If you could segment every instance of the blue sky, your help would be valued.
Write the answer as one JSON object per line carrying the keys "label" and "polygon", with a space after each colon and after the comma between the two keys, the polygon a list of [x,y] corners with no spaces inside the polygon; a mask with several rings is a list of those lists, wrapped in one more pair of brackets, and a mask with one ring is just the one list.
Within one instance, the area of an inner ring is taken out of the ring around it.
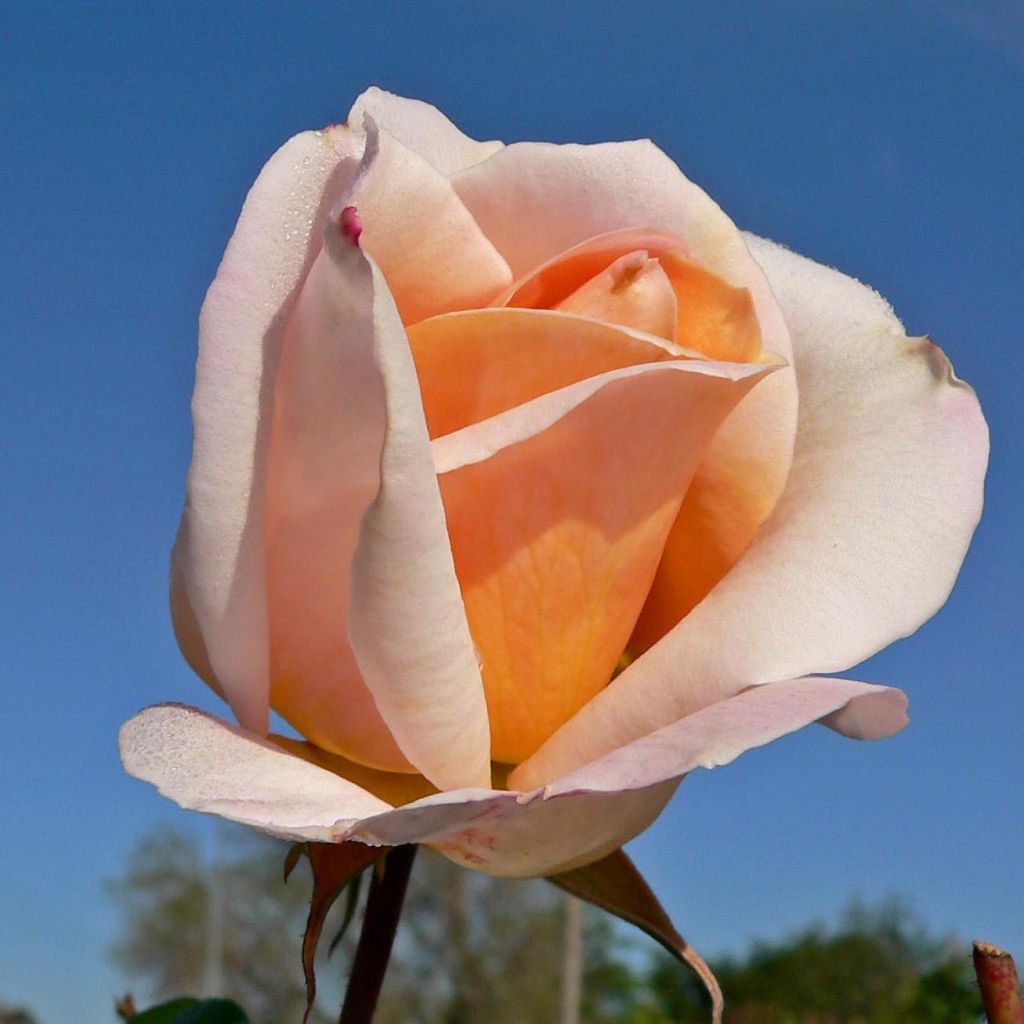
{"label": "blue sky", "polygon": [[9,3],[0,9],[4,54],[3,271],[0,463],[0,639],[5,676],[0,775],[0,999],[33,1005],[45,1023],[111,1020],[110,997],[126,986],[104,959],[115,921],[101,887],[142,829],[187,816],[119,771],[116,726],[143,705],[168,698],[219,708],[177,655],[166,610],[166,570],[190,449],[189,405],[197,312],[249,184],[270,152],[294,131],[343,119],[353,98],[370,83],[435,102],[472,135],[573,141],[651,136],[742,225],[869,282],[889,298],[911,332],[930,333],[979,392],[994,435],[986,514],[952,600],[928,626],[850,674],[904,686],[912,698],[912,727],[887,743],[857,744],[816,728],[687,781],[662,819],[630,848],[687,937],[710,954],[835,913],[853,895],[905,894],[933,928],[986,937],[1024,954],[1021,571],[1024,566],[1021,325],[1024,321],[1024,15],[1016,3],[727,2],[306,5]]}

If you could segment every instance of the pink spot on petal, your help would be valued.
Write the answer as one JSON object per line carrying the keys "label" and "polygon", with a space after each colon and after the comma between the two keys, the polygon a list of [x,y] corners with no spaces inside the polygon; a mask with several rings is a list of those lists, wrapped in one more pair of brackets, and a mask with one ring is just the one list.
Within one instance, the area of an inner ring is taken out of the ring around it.
{"label": "pink spot on petal", "polygon": [[355,247],[359,247],[359,241],[363,228],[361,219],[355,205],[344,207],[339,216],[338,223],[341,230],[346,239]]}

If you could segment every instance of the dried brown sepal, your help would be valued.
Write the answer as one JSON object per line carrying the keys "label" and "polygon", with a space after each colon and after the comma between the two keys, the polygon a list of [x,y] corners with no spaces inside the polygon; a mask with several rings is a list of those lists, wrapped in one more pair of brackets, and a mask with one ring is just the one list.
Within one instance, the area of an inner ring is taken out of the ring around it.
{"label": "dried brown sepal", "polygon": [[701,957],[677,931],[655,895],[628,856],[621,849],[600,860],[581,868],[549,876],[549,881],[575,896],[611,913],[641,929],[658,942],[670,953],[693,970],[703,983],[711,999],[713,1024],[722,1024],[723,997],[715,976]]}
{"label": "dried brown sepal", "polygon": [[[361,885],[364,873],[356,873],[344,887],[344,891],[346,895],[346,903],[342,921],[336,934],[329,944],[327,956],[331,956],[344,937],[354,917],[361,891]],[[375,864],[375,872],[379,871],[379,867],[384,857]]]}
{"label": "dried brown sepal", "polygon": [[993,945],[982,941],[975,941],[973,945],[973,961],[988,1024],[1024,1024],[1024,1007],[1017,970],[1012,955]]}
{"label": "dried brown sepal", "polygon": [[302,1024],[307,1021],[315,1001],[316,985],[314,957],[327,913],[342,890],[353,877],[380,858],[386,850],[355,842],[345,842],[340,844],[308,843],[299,845],[299,854],[294,854],[295,847],[290,850],[285,863],[286,880],[303,852],[310,861],[313,878],[313,891],[302,946],[302,961],[307,994],[307,1004]]}
{"label": "dried brown sepal", "polygon": [[133,994],[129,992],[115,1001],[115,1011],[119,1019],[123,1021],[131,1021],[138,1013],[134,999]]}
{"label": "dried brown sepal", "polygon": [[305,852],[306,843],[295,843],[290,846],[283,865],[283,880],[287,882],[292,872]]}

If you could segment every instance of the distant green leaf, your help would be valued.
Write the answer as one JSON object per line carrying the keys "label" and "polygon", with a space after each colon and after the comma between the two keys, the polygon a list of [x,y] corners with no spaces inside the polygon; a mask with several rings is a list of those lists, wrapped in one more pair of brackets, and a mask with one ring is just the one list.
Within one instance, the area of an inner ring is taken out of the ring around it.
{"label": "distant green leaf", "polygon": [[249,1019],[240,1006],[231,1000],[223,999],[210,999],[202,1002],[190,1009],[184,1011],[179,1017],[174,1020],[173,1024],[250,1024]]}
{"label": "distant green leaf", "polygon": [[181,997],[151,1008],[130,1018],[132,1024],[177,1024],[183,1013],[190,1011],[199,1005],[199,1000],[191,997]]}
{"label": "distant green leaf", "polygon": [[240,1006],[231,1000],[221,999],[214,999],[202,1001],[189,997],[184,997],[159,1005],[131,1018],[131,1024],[250,1024],[249,1019]]}

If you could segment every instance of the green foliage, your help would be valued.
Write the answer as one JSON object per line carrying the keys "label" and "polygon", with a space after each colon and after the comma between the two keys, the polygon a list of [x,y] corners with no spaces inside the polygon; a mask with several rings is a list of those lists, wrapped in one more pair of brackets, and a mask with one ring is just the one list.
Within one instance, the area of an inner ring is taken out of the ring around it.
{"label": "green foliage", "polygon": [[201,1001],[185,997],[167,1002],[131,1017],[131,1024],[250,1024],[249,1019],[239,1005],[231,1000],[215,999]]}
{"label": "green foliage", "polygon": [[[855,903],[847,912],[839,928],[831,932],[818,925],[779,943],[757,943],[744,959],[725,959],[711,964],[724,991],[730,1024],[891,1024],[973,1024],[980,1019],[981,1006],[966,950],[928,937],[900,903],[891,903],[870,911]],[[706,997],[668,957],[660,957],[648,976],[654,1004],[667,1021],[693,1022],[707,1020]]]}
{"label": "green foliage", "polygon": [[[165,828],[143,837],[130,855],[123,876],[107,886],[121,913],[121,931],[112,952],[115,961],[156,1000],[169,1000],[186,993],[231,997],[257,1020],[286,1023],[301,1019],[306,999],[299,948],[310,898],[309,866],[299,867],[290,886],[280,877],[286,846],[241,829],[221,831],[213,857],[205,856],[201,843],[192,834]],[[327,1024],[335,1015],[324,1014],[310,1018],[316,1024]]]}

